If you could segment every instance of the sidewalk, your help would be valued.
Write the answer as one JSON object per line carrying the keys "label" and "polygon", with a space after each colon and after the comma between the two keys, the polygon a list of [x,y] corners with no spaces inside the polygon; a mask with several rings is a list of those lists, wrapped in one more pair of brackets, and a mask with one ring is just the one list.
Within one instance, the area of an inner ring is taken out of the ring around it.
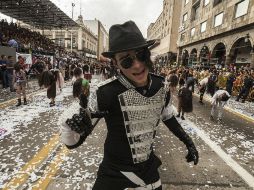
{"label": "sidewalk", "polygon": [[[0,92],[0,103],[13,99],[17,98],[16,97],[16,92],[10,92],[10,89],[9,88],[5,89],[2,89],[1,87]],[[38,84],[38,80],[36,79],[32,79],[28,80],[28,85],[26,87],[26,94],[30,94],[31,93],[39,90],[40,89]]]}
{"label": "sidewalk", "polygon": [[[233,96],[232,95],[228,101],[227,105],[225,107],[226,110],[233,113],[238,115],[248,120],[249,121],[254,122],[254,102],[245,101],[245,103],[243,103],[235,101],[236,99],[237,98]],[[206,93],[204,96],[204,100],[208,101],[210,104],[212,97],[208,94]],[[199,94],[196,89],[194,93],[195,96],[199,97]]]}

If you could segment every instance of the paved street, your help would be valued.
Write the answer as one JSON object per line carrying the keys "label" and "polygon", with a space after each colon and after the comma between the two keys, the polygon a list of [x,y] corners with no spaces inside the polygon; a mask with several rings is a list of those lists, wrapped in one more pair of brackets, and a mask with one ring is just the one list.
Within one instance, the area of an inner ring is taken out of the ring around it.
{"label": "paved street", "polygon": [[[254,0],[161,0],[157,1],[137,0],[122,1],[110,0],[87,1],[79,0],[1,0],[0,5],[0,190],[237,190],[254,190]],[[137,188],[125,188],[131,186]]]}
{"label": "paved street", "polygon": [[[103,156],[103,147],[106,131],[104,120],[100,121],[90,137],[89,136],[85,143],[77,149],[69,151],[59,142],[59,126],[63,119],[63,114],[68,116],[68,108],[79,103],[71,97],[72,90],[72,86],[68,85],[57,96],[55,107],[49,107],[49,100],[47,99],[45,90],[35,93],[31,96],[29,105],[17,108],[11,104],[0,111],[0,124],[1,128],[0,151],[0,157],[1,161],[0,168],[0,188],[7,189],[90,189],[96,177],[96,172]],[[219,123],[209,120],[209,115],[211,107],[209,102],[205,101],[205,105],[199,105],[196,96],[193,101],[194,105],[194,112],[185,116],[189,119],[179,121],[194,140],[200,153],[200,161],[198,165],[188,164],[185,160],[186,150],[185,146],[170,133],[166,127],[161,123],[155,145],[155,152],[162,160],[163,164],[160,169],[164,189],[169,190],[210,189],[219,190],[223,189],[248,190],[254,188],[254,141],[253,122],[249,121],[238,115],[231,112],[225,111],[223,122]],[[94,80],[92,84],[98,80]]]}

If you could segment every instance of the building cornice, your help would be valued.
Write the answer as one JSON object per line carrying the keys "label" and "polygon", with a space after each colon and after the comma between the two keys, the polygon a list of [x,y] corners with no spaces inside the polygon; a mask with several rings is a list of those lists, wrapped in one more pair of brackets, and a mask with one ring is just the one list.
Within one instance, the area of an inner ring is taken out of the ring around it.
{"label": "building cornice", "polygon": [[179,48],[183,48],[194,45],[202,43],[216,39],[225,37],[229,35],[235,34],[241,32],[243,32],[247,30],[254,29],[254,27],[253,23],[249,23],[251,24],[246,25],[236,28],[235,28],[231,30],[220,33],[206,38],[202,39],[186,44],[183,45],[178,47]]}

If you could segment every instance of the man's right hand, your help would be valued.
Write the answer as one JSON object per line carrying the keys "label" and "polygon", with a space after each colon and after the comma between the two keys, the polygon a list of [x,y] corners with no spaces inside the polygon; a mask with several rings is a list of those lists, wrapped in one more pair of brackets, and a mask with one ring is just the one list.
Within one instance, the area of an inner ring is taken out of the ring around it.
{"label": "man's right hand", "polygon": [[66,123],[71,129],[72,130],[80,134],[81,135],[87,136],[92,132],[93,128],[92,122],[89,113],[88,114],[87,110],[81,108],[79,114],[74,114],[71,119],[67,119]]}

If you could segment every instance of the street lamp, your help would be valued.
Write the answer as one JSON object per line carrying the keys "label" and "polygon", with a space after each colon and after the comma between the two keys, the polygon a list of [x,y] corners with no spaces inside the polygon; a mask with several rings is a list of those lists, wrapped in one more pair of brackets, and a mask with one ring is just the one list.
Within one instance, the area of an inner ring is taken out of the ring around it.
{"label": "street lamp", "polygon": [[[72,34],[72,30],[70,31],[71,33],[71,51],[72,53],[73,40]],[[73,9],[75,5],[76,4],[72,3],[72,21],[73,19]]]}

